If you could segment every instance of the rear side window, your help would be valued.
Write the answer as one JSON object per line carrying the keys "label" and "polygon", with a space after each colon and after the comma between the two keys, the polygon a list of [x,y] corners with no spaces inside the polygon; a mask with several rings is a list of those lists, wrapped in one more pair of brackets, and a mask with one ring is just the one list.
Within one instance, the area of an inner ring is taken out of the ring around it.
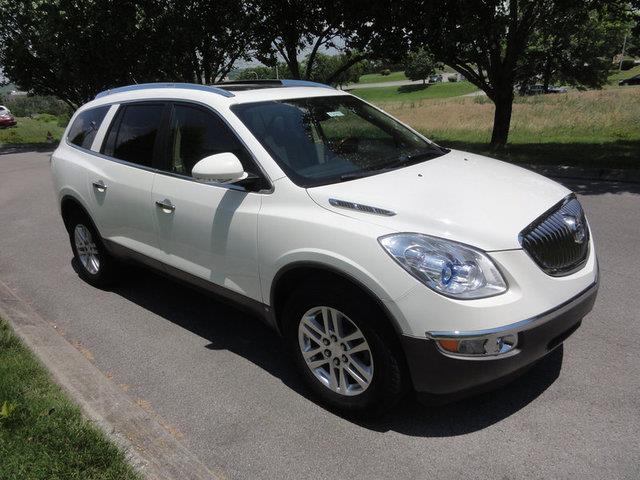
{"label": "rear side window", "polygon": [[164,108],[164,104],[138,104],[124,106],[108,135],[102,153],[115,158],[144,166],[152,166],[154,149],[160,126]]}
{"label": "rear side window", "polygon": [[90,150],[96,134],[110,106],[104,106],[84,111],[79,114],[74,121],[69,131],[68,140],[71,144]]}

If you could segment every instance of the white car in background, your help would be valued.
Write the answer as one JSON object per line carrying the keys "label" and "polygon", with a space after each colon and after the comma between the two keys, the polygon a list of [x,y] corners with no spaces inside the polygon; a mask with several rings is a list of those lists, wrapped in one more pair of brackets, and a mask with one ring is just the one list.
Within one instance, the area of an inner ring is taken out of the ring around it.
{"label": "white car in background", "polygon": [[137,85],[105,91],[75,113],[51,161],[58,201],[81,277],[98,288],[117,280],[120,260],[133,260],[235,301],[254,312],[283,335],[302,377],[323,404],[346,413],[377,413],[391,406],[410,388],[427,397],[455,398],[513,377],[560,345],[579,325],[594,303],[599,278],[594,244],[580,203],[567,188],[532,172],[482,156],[443,148],[376,108],[351,95],[320,84],[285,80],[228,83],[211,86],[180,84]]}

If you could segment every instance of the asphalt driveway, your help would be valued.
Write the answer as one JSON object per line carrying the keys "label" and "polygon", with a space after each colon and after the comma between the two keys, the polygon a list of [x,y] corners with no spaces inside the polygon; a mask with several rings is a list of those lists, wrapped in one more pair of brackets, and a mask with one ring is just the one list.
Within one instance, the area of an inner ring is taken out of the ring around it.
{"label": "asphalt driveway", "polygon": [[338,417],[313,403],[290,365],[278,338],[258,321],[237,310],[152,273],[131,268],[119,286],[111,291],[99,291],[82,282],[74,271],[67,237],[58,215],[49,172],[48,153],[21,153],[0,156],[0,279],[50,321],[99,368],[146,409],[155,412],[167,427],[214,471],[231,478],[271,479],[486,478],[509,479],[533,478],[640,479],[640,185],[606,183],[570,184],[581,195],[597,244],[601,268],[601,289],[595,308],[564,346],[519,380],[495,392],[442,407],[423,407],[409,400],[380,421],[360,424]]}

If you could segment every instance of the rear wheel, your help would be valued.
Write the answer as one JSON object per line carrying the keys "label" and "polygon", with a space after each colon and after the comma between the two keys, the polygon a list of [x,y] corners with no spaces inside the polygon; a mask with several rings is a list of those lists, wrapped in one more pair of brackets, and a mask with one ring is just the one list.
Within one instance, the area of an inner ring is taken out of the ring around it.
{"label": "rear wheel", "polygon": [[116,262],[105,248],[99,235],[86,215],[79,213],[74,213],[69,220],[67,224],[69,232],[70,241],[76,262],[78,274],[86,281],[92,285],[98,287],[103,287],[112,283],[115,276]]}
{"label": "rear wheel", "polygon": [[405,388],[405,374],[401,354],[389,337],[389,328],[384,325],[385,319],[382,313],[368,298],[353,289],[321,288],[314,286],[301,288],[292,293],[283,310],[286,336],[298,369],[307,383],[322,403],[345,414],[367,415],[378,414],[393,406],[401,397]]}

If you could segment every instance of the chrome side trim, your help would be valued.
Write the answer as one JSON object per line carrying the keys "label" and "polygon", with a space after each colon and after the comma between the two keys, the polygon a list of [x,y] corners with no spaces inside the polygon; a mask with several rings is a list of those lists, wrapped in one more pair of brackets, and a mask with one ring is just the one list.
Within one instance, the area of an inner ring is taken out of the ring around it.
{"label": "chrome side trim", "polygon": [[598,287],[598,277],[597,277],[593,284],[574,297],[554,308],[538,315],[515,323],[489,329],[469,331],[434,331],[426,332],[426,337],[433,340],[448,339],[465,339],[489,336],[496,334],[506,335],[507,334],[514,334],[535,328],[560,315],[582,301],[585,298],[590,296]]}
{"label": "chrome side trim", "polygon": [[329,203],[335,207],[349,209],[359,211],[363,213],[367,213],[385,216],[395,216],[396,212],[380,208],[356,203],[333,198],[329,198]]}

